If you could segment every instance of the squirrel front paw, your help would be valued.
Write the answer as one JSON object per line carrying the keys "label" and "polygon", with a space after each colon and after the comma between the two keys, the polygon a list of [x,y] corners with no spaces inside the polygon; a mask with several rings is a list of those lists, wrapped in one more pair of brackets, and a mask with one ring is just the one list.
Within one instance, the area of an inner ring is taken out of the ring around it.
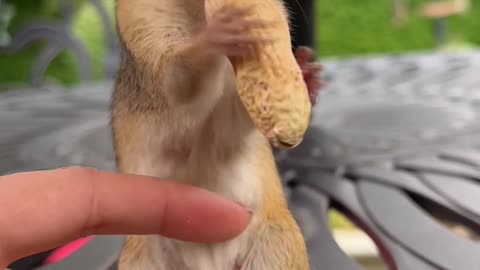
{"label": "squirrel front paw", "polygon": [[299,47],[295,50],[294,54],[298,64],[302,72],[304,80],[307,86],[312,106],[316,104],[317,97],[321,89],[324,85],[324,81],[320,78],[320,72],[324,69],[321,65],[314,62],[314,52],[311,48],[307,47]]}
{"label": "squirrel front paw", "polygon": [[253,6],[243,7],[237,7],[231,4],[225,4],[223,7],[216,11],[208,21],[205,27],[201,30],[197,36],[197,40],[201,45],[200,47],[205,49],[209,52],[224,55],[228,57],[241,57],[251,55],[254,49],[263,44],[271,42],[271,40],[253,35],[251,30],[257,28],[267,27],[268,23],[263,20],[246,17],[251,13]]}

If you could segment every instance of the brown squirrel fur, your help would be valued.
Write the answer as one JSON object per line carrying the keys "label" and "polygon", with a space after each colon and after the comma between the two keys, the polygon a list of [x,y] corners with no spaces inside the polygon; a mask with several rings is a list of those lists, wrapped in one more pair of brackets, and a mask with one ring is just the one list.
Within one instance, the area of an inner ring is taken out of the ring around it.
{"label": "brown squirrel fur", "polygon": [[[209,46],[214,47],[213,40],[198,38],[202,32],[220,31],[217,24],[210,27],[205,22],[204,0],[116,0],[117,24],[122,46],[121,65],[119,70],[111,105],[114,146],[118,170],[124,173],[147,175],[170,179],[201,187],[218,193],[249,208],[252,213],[252,219],[247,229],[239,236],[226,242],[214,244],[199,244],[179,241],[158,236],[128,236],[120,258],[119,269],[164,270],[310,270],[305,243],[300,230],[288,209],[270,144],[254,127],[235,90],[235,74],[228,56],[237,52],[231,39],[209,51]],[[241,23],[241,12],[228,6],[222,15],[227,18],[229,13],[233,22]],[[241,30],[235,43],[256,44],[257,40],[242,36]],[[206,220],[205,225],[211,222],[216,220]],[[223,29],[221,34],[230,33]],[[278,1],[278,8],[284,7]]]}

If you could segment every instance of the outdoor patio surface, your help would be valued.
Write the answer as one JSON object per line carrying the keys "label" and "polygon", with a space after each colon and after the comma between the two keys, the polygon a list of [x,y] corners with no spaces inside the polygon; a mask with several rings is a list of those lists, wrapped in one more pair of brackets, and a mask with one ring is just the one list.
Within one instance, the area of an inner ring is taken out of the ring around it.
{"label": "outdoor patio surface", "polygon": [[[420,53],[404,55],[375,55],[341,60],[330,59],[323,61],[327,86],[319,97],[312,120],[312,127],[303,143],[299,148],[287,153],[278,152],[278,159],[292,165],[298,164],[312,168],[316,167],[328,170],[364,164],[375,164],[396,156],[408,155],[419,150],[428,152],[431,147],[446,146],[455,138],[455,145],[467,145],[476,150],[479,145],[476,140],[480,128],[480,52],[452,53]],[[105,170],[115,170],[110,137],[108,104],[113,84],[112,80],[82,84],[68,90],[53,86],[40,89],[19,89],[0,93],[0,175],[23,171],[54,168],[74,165],[89,166]],[[314,231],[315,223],[307,222],[308,218],[299,212],[297,216],[306,235]],[[348,241],[342,244],[344,249],[349,250]],[[355,254],[357,247],[352,246],[351,251]],[[366,249],[371,250],[367,243]]]}

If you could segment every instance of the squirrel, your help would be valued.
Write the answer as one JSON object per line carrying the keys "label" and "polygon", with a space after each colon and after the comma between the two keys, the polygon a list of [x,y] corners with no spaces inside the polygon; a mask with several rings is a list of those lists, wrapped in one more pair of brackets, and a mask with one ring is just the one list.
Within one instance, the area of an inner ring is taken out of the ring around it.
{"label": "squirrel", "polygon": [[[245,16],[246,10],[226,3],[207,23],[205,16],[205,2],[211,0],[116,0],[115,12],[121,47],[121,60],[111,100],[111,126],[117,170],[123,173],[143,175],[171,179],[215,192],[248,208],[252,215],[250,223],[243,233],[235,238],[221,243],[201,244],[171,239],[155,235],[128,235],[119,260],[119,270],[151,270],[310,270],[309,261],[304,238],[288,207],[270,144],[255,128],[236,92],[235,83],[235,73],[230,58],[255,53],[250,49],[268,42],[244,33],[244,29],[254,27],[268,27],[268,23],[253,19],[247,20]],[[296,59],[303,73],[313,105],[322,82],[316,75],[322,67],[313,63],[313,51],[305,47],[295,49]],[[204,220],[207,225],[216,220]],[[278,8],[286,8],[279,1]]]}

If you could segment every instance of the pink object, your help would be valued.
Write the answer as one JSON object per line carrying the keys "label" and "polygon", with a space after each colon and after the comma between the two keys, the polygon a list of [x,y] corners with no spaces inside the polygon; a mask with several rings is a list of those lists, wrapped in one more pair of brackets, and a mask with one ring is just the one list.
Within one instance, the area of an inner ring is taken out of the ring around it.
{"label": "pink object", "polygon": [[93,235],[88,237],[82,238],[72,242],[55,250],[45,259],[44,264],[45,265],[53,264],[58,262],[66,258],[74,253],[84,246],[90,241],[93,239]]}

